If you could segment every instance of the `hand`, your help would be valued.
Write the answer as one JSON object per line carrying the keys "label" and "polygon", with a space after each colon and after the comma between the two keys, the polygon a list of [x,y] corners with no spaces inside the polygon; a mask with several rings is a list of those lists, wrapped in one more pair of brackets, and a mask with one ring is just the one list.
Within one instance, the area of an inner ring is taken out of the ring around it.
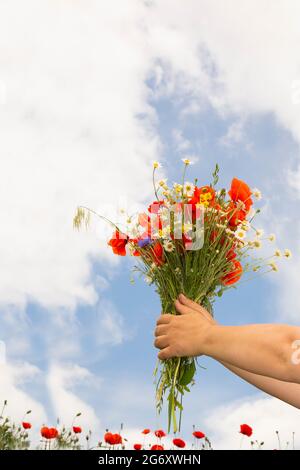
{"label": "hand", "polygon": [[217,324],[207,310],[195,302],[187,298],[181,293],[175,303],[175,308],[180,315],[163,314],[159,317],[155,331],[156,338],[154,344],[160,350],[158,357],[163,360],[173,357],[192,356],[198,356],[204,354],[204,345],[207,340],[211,328]]}

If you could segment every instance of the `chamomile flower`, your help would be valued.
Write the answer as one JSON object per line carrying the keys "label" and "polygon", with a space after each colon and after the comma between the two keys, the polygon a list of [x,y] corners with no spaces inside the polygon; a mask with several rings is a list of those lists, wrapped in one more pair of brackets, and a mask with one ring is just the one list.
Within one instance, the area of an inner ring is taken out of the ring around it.
{"label": "chamomile flower", "polygon": [[290,250],[289,249],[285,249],[284,252],[284,257],[289,258],[293,257],[292,256],[292,254]]}
{"label": "chamomile flower", "polygon": [[158,161],[154,161],[153,164],[153,169],[158,169],[162,166],[161,165]]}
{"label": "chamomile flower", "polygon": [[262,194],[260,190],[256,188],[254,188],[253,190],[252,188],[252,193],[254,197],[258,200],[260,200],[262,198]]}
{"label": "chamomile flower", "polygon": [[243,240],[246,236],[246,234],[244,230],[240,229],[241,230],[237,230],[235,233],[235,237],[239,240]]}
{"label": "chamomile flower", "polygon": [[187,166],[191,164],[192,164],[191,160],[190,160],[187,158],[183,158],[182,160],[185,165]]}
{"label": "chamomile flower", "polygon": [[249,231],[250,227],[250,225],[248,221],[242,221],[238,228],[239,230],[248,231]]}
{"label": "chamomile flower", "polygon": [[280,249],[276,249],[274,255],[274,256],[279,258],[280,257],[282,256],[281,250]]}
{"label": "chamomile flower", "polygon": [[235,232],[229,228],[226,228],[225,231],[228,235],[235,235]]}
{"label": "chamomile flower", "polygon": [[257,229],[256,232],[256,236],[259,238],[263,236],[264,232],[264,230],[262,229]]}
{"label": "chamomile flower", "polygon": [[173,186],[173,188],[176,194],[181,194],[182,190],[182,188],[183,188],[181,184],[177,183],[174,183]]}
{"label": "chamomile flower", "polygon": [[147,284],[151,284],[153,281],[152,277],[147,275],[146,275],[144,279]]}
{"label": "chamomile flower", "polygon": [[166,186],[167,179],[161,179],[158,183],[159,186],[165,188]]}
{"label": "chamomile flower", "polygon": [[269,262],[269,265],[272,269],[272,271],[278,272],[278,267],[276,263],[275,262],[271,262],[270,264]]}
{"label": "chamomile flower", "polygon": [[189,197],[192,196],[192,195],[194,191],[194,185],[190,182],[186,182],[184,185],[184,194]]}
{"label": "chamomile flower", "polygon": [[256,239],[252,241],[251,245],[255,248],[259,249],[262,247],[262,243],[261,240],[257,239]]}
{"label": "chamomile flower", "polygon": [[163,246],[166,252],[172,252],[175,248],[174,243],[170,240],[166,240],[163,242]]}
{"label": "chamomile flower", "polygon": [[268,236],[268,240],[272,242],[276,240],[276,238],[275,234],[271,234]]}
{"label": "chamomile flower", "polygon": [[170,231],[171,229],[169,225],[164,227],[160,230],[159,229],[159,233],[162,238],[165,238],[170,236]]}

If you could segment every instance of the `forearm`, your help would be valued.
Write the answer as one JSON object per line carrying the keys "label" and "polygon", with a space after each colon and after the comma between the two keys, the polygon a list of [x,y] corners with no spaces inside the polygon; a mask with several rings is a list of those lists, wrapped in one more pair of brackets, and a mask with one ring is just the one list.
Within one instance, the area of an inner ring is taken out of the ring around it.
{"label": "forearm", "polygon": [[224,326],[214,325],[208,328],[203,347],[203,353],[217,360],[231,365],[252,373],[288,382],[300,383],[300,365],[292,361],[292,356],[293,352],[292,345],[294,341],[300,339],[300,328],[283,325],[260,325],[232,326]]}
{"label": "forearm", "polygon": [[220,361],[226,368],[238,376],[252,385],[266,393],[275,397],[295,407],[300,408],[300,384],[296,383],[283,382],[277,379],[272,378],[259,375],[243,370],[229,364]]}

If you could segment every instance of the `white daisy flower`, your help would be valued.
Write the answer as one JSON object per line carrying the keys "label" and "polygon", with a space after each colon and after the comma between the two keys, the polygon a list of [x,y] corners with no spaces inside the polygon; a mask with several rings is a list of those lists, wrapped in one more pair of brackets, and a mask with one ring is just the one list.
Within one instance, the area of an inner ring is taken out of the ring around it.
{"label": "white daisy flower", "polygon": [[175,192],[176,194],[177,192],[177,194],[182,192],[182,188],[183,188],[181,184],[177,183],[175,183],[173,184],[173,188]]}
{"label": "white daisy flower", "polygon": [[275,234],[271,234],[268,236],[268,240],[272,242],[275,241],[276,237]]}
{"label": "white daisy flower", "polygon": [[257,239],[253,241],[252,244],[253,247],[259,249],[262,247],[262,243],[261,240]]}
{"label": "white daisy flower", "polygon": [[264,230],[262,229],[257,229],[256,232],[256,236],[259,238],[263,236],[264,232]]}
{"label": "white daisy flower", "polygon": [[293,257],[292,256],[292,254],[290,250],[289,249],[285,249],[284,252],[284,257],[289,258]]}
{"label": "white daisy flower", "polygon": [[158,169],[162,166],[161,165],[158,161],[154,161],[153,164],[153,169]]}
{"label": "white daisy flower", "polygon": [[242,221],[240,225],[238,226],[238,230],[249,231],[250,227],[250,225],[248,221]]}
{"label": "white daisy flower", "polygon": [[148,276],[144,276],[146,277],[144,278],[146,283],[149,284],[151,284],[153,280],[152,277]]}
{"label": "white daisy flower", "polygon": [[182,160],[185,165],[187,166],[191,164],[192,164],[191,160],[190,160],[187,158],[183,158]]}
{"label": "white daisy flower", "polygon": [[237,230],[235,233],[235,237],[239,240],[243,240],[245,238],[246,234],[244,230]]}
{"label": "white daisy flower", "polygon": [[167,179],[162,179],[158,182],[159,186],[163,187],[167,187],[166,186]]}
{"label": "white daisy flower", "polygon": [[175,247],[172,241],[168,240],[166,240],[163,242],[163,246],[166,252],[172,252],[175,248]]}
{"label": "white daisy flower", "polygon": [[260,200],[262,198],[262,194],[260,190],[256,188],[254,188],[253,190],[252,188],[252,193],[254,197],[258,200]]}
{"label": "white daisy flower", "polygon": [[280,257],[282,256],[281,250],[280,249],[276,249],[274,255],[274,256],[279,258]]}
{"label": "white daisy flower", "polygon": [[272,268],[273,271],[278,272],[278,267],[276,263],[272,262],[268,265]]}
{"label": "white daisy flower", "polygon": [[194,189],[194,185],[190,182],[186,182],[184,185],[184,194],[189,197],[193,195]]}

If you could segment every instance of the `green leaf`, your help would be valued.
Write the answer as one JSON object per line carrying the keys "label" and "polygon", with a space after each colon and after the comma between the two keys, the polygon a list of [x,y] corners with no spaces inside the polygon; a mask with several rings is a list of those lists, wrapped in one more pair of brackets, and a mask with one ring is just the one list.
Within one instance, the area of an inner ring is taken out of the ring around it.
{"label": "green leaf", "polygon": [[179,381],[180,385],[185,386],[186,386],[192,382],[190,381],[192,381],[196,371],[196,368],[194,360],[187,366],[186,366],[183,374]]}

